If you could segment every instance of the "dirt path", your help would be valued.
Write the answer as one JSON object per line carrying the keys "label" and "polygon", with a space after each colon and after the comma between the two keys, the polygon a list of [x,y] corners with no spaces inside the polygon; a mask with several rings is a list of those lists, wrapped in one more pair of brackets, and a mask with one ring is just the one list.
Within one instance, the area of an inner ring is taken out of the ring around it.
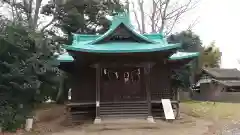
{"label": "dirt path", "polygon": [[[170,135],[234,135],[233,133],[237,134],[239,132],[240,122],[228,121],[224,121],[223,119],[215,120],[208,118],[204,118],[196,117],[185,112],[192,112],[192,110],[186,111],[187,109],[180,114],[182,118],[171,123],[161,120],[157,120],[155,124],[150,124],[145,120],[135,121],[137,120],[122,120],[116,119],[112,121],[102,121],[106,123],[100,125],[96,125],[92,124],[92,122],[79,125],[71,126],[66,126],[64,120],[64,113],[57,115],[60,117],[58,118],[54,115],[54,119],[47,117],[43,115],[48,120],[42,119],[44,118],[39,117],[42,121],[38,122],[34,127],[34,132],[28,135],[34,135],[38,134],[45,135],[104,135],[113,135],[111,134],[118,135],[146,135],[157,135],[161,134]],[[64,112],[56,108],[57,112]],[[51,114],[56,114],[55,113],[50,113]]]}
{"label": "dirt path", "polygon": [[192,117],[186,116],[185,115],[183,119],[177,120],[173,122],[168,122],[161,120],[157,120],[156,123],[152,124],[146,122],[146,120],[130,120],[132,119],[114,121],[108,120],[103,121],[103,124],[98,125],[90,124],[86,124],[75,126],[76,127],[66,128],[55,132],[49,133],[44,133],[44,135],[98,135],[157,135],[161,134],[170,135],[205,135],[206,132],[208,132],[208,127],[213,124],[212,123],[205,120],[197,119]]}
{"label": "dirt path", "polygon": [[210,122],[206,120],[194,118],[187,116],[189,118],[186,118],[172,122],[172,123],[161,120],[157,120],[155,124],[151,124],[146,122],[146,120],[136,120],[132,119],[124,120],[113,120],[115,121],[108,120],[99,125],[89,124],[85,123],[85,124],[69,127],[62,126],[51,126],[47,124],[43,124],[48,127],[43,127],[48,131],[42,132],[42,130],[37,134],[46,135],[113,135],[157,135],[161,134],[170,135],[240,135],[240,121],[236,122],[236,121],[229,122],[229,121]]}

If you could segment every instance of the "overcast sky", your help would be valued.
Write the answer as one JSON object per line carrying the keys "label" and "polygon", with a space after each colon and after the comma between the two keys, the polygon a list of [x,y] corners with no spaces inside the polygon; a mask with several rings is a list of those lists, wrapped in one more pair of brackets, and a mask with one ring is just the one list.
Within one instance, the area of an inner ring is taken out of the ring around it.
{"label": "overcast sky", "polygon": [[[236,68],[240,69],[240,64],[238,64],[237,59],[240,59],[240,43],[238,43],[238,38],[240,38],[238,34],[240,31],[240,0],[201,0],[198,7],[185,15],[182,19],[180,24],[178,24],[174,30],[175,32],[179,32],[186,29],[189,25],[193,21],[198,17],[199,23],[194,27],[193,31],[200,36],[201,40],[202,40],[204,45],[208,45],[212,41],[216,41],[216,45],[219,47],[222,52],[222,59],[221,68]],[[43,0],[45,4],[49,0]],[[149,0],[144,0],[147,1]]]}
{"label": "overcast sky", "polygon": [[202,1],[197,9],[196,9],[191,13],[177,26],[179,30],[184,29],[184,24],[188,22],[192,20],[190,19],[200,15],[199,22],[194,28],[194,32],[198,34],[202,40],[205,45],[214,40],[216,41],[216,45],[219,47],[222,52],[222,60],[221,67],[226,68],[236,68],[240,69],[240,64],[238,64],[237,59],[240,59],[240,45],[237,40],[238,40],[239,36],[240,28],[240,0],[202,0]]}
{"label": "overcast sky", "polygon": [[[221,68],[236,68],[240,69],[240,65],[237,60],[240,59],[240,44],[237,40],[240,32],[240,0],[201,0],[197,8],[185,14],[182,18],[179,24],[175,27],[174,32],[179,32],[186,29],[192,22],[198,18],[198,23],[193,29],[194,32],[199,35],[204,45],[209,45],[211,41],[216,41],[216,46],[218,46],[222,52],[222,59]],[[143,7],[147,8],[148,6]],[[146,2],[149,0],[145,0]]]}
{"label": "overcast sky", "polygon": [[195,12],[200,15],[200,19],[199,22],[194,29],[195,32],[200,35],[201,38],[205,44],[208,44],[211,40],[215,40],[216,41],[216,45],[220,48],[223,54],[222,59],[222,65],[220,65],[224,68],[240,68],[240,64],[238,64],[237,59],[240,59],[240,45],[237,40],[238,40],[239,36],[240,28],[240,7],[239,9],[240,4],[240,0],[203,0],[203,1],[200,6]]}

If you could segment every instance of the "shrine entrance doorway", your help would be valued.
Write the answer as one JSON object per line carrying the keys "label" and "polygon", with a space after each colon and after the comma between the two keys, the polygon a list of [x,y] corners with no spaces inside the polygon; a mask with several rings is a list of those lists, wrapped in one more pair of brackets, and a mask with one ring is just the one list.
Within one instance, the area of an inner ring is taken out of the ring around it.
{"label": "shrine entrance doorway", "polygon": [[125,68],[102,68],[101,80],[102,86],[101,84],[100,96],[101,102],[118,102],[137,101],[145,101],[146,99],[146,92],[143,86],[143,68],[142,68],[123,67]]}

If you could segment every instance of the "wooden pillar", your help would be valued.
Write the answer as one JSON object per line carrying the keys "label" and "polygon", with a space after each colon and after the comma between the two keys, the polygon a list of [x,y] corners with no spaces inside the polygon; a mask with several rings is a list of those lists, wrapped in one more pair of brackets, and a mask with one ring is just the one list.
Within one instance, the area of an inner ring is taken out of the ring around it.
{"label": "wooden pillar", "polygon": [[150,82],[150,76],[151,64],[148,63],[144,68],[144,72],[145,78],[144,76],[145,80],[146,94],[147,98],[148,110],[148,116],[147,118],[148,122],[153,123],[154,123],[154,120],[152,115],[152,111],[151,98]]}
{"label": "wooden pillar", "polygon": [[100,112],[100,81],[101,73],[101,69],[99,64],[96,64],[95,69],[96,67],[96,116],[94,122],[94,124],[98,124],[101,123]]}

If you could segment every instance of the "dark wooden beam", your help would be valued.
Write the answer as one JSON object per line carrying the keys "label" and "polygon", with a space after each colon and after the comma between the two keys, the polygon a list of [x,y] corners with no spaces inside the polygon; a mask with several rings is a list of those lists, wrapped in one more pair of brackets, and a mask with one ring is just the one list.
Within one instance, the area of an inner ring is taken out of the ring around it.
{"label": "dark wooden beam", "polygon": [[[150,66],[151,67],[156,63],[152,62],[150,63],[151,62],[145,63],[147,62],[135,63],[131,63],[117,62],[113,62],[105,63],[107,62],[104,62],[100,63],[100,67],[103,68],[109,68],[124,67],[139,67],[137,68],[147,67],[149,63]],[[93,68],[97,68],[97,67],[99,64],[97,63],[98,64],[95,64],[89,65]]]}
{"label": "dark wooden beam", "polygon": [[150,83],[150,72],[152,65],[151,63],[145,63],[144,66],[145,64],[144,71],[145,84],[146,90],[147,101],[148,107],[148,115],[147,120],[152,123],[154,123],[154,120],[152,115],[152,111],[151,98]]}

